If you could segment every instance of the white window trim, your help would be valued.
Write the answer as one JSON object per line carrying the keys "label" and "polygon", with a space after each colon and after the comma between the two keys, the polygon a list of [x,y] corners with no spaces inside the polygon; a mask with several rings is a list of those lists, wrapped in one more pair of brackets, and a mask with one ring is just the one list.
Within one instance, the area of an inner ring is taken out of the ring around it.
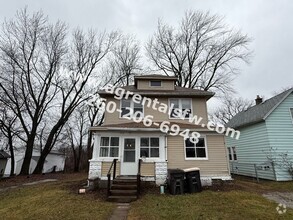
{"label": "white window trim", "polygon": [[[121,112],[119,112],[119,118],[122,119],[130,119],[130,118],[122,116],[121,117],[122,112],[122,100],[124,99],[121,99],[120,102],[120,109],[119,109]],[[128,99],[130,100],[130,109],[131,107],[134,111],[134,101],[132,99]],[[144,111],[145,113],[144,105],[142,105],[142,113],[140,118],[144,118]]]}
{"label": "white window trim", "polygon": [[206,135],[202,135],[198,138],[204,138],[205,146],[206,157],[204,158],[200,158],[196,157],[192,158],[188,157],[187,159],[186,154],[186,149],[185,142],[185,138],[183,138],[184,146],[184,154],[185,160],[209,160],[208,157],[209,159],[208,154],[208,150],[207,141],[207,137]]}
{"label": "white window trim", "polygon": [[[121,138],[118,134],[117,136],[113,135],[109,136],[110,135],[102,135],[97,137],[99,137],[99,139],[98,156],[99,160],[104,161],[113,161],[113,159],[119,159],[120,157],[120,152],[121,142]],[[116,157],[108,157],[110,156],[104,157],[100,156],[100,151],[101,147],[108,147],[109,149],[109,153],[107,154],[110,154],[110,149],[111,137],[118,137],[119,139],[119,145],[117,146],[111,146],[114,147],[118,148],[118,156]],[[108,137],[109,139],[109,146],[101,146],[101,138],[103,137]]]}
{"label": "white window trim", "polygon": [[[238,159],[237,152],[236,148],[237,150],[236,146],[235,146],[231,147],[231,149],[232,157],[233,161],[237,161]],[[235,153],[237,158],[236,160],[234,157],[233,147],[235,149]]]}
{"label": "white window trim", "polygon": [[[290,107],[289,109],[289,113],[291,117],[292,125],[293,123],[293,107]],[[291,110],[292,108],[292,112]]]}
{"label": "white window trim", "polygon": [[[237,149],[236,146],[234,146],[232,147],[227,147],[228,153],[228,157],[229,161],[236,161],[238,160],[237,152],[236,149]],[[237,159],[235,160],[233,151],[233,147],[235,150],[235,152]],[[230,159],[229,155],[231,152],[231,160]]]}
{"label": "white window trim", "polygon": [[[168,116],[170,120],[175,120],[173,119],[178,120],[178,119],[181,120],[187,120],[193,115],[193,107],[192,98],[168,98]],[[170,106],[171,104],[170,100],[173,99],[178,99],[179,101],[179,108],[181,103],[181,108],[182,106],[181,100],[183,99],[187,99],[190,100],[191,107],[191,111],[190,116],[189,118],[178,117],[177,119],[176,117],[174,118],[171,117],[171,110]]]}
{"label": "white window trim", "polygon": [[[123,163],[124,149],[124,145],[123,147],[124,142],[124,138],[135,138],[136,140],[136,160],[140,159],[144,159],[140,157],[140,152],[139,145],[140,137],[154,137],[159,138],[160,144],[159,149],[159,153],[160,157],[156,158],[145,158],[144,162],[145,163],[162,162],[166,162],[167,155],[166,152],[166,144],[165,135],[139,133],[137,133],[136,136],[130,136],[126,134],[118,134],[114,132],[107,132],[107,134],[96,134],[95,137],[99,137],[95,140],[95,143],[97,147],[96,148],[94,147],[93,153],[97,151],[96,155],[95,160],[103,162],[112,162],[114,158],[115,159],[118,159],[119,162]],[[118,137],[120,138],[119,143],[119,157],[100,157],[100,139],[101,135],[103,137]]]}
{"label": "white window trim", "polygon": [[[139,137],[139,158],[142,159],[147,160],[145,161],[150,161],[154,160],[159,159],[161,158],[161,154],[160,150],[161,144],[160,137],[156,136],[149,136],[147,137]],[[153,138],[158,138],[159,140],[159,146],[157,147],[154,148],[158,148],[159,152],[159,157],[142,157],[140,156],[140,152],[141,148],[148,148],[146,147],[141,147],[140,143],[140,139],[142,138],[148,138],[149,140],[149,144],[148,149],[150,150],[151,148],[150,143],[150,139]]]}
{"label": "white window trim", "polygon": [[[149,87],[155,88],[159,88],[162,87],[162,83],[163,85],[162,80],[150,80],[149,83]],[[161,85],[159,86],[152,86],[151,83],[152,82],[154,81],[161,82]]]}

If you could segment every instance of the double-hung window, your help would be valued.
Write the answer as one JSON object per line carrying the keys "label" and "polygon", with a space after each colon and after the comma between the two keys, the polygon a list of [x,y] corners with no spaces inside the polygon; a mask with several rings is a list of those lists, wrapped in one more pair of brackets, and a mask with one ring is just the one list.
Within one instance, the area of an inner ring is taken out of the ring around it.
{"label": "double-hung window", "polygon": [[197,143],[193,143],[190,138],[185,139],[185,155],[186,159],[195,159],[193,158],[207,159],[207,148],[206,144],[205,137],[200,137]]}
{"label": "double-hung window", "polygon": [[169,100],[170,118],[189,118],[191,114],[191,99],[186,98],[178,99],[173,98]]}
{"label": "double-hung window", "polygon": [[143,117],[143,105],[140,103],[136,103],[131,99],[122,99],[121,102],[121,117],[125,117],[134,116],[138,118]]}
{"label": "double-hung window", "polygon": [[237,160],[236,147],[228,147],[229,160],[232,161]]}
{"label": "double-hung window", "polygon": [[101,137],[100,142],[100,157],[118,157],[119,155],[119,137]]}
{"label": "double-hung window", "polygon": [[153,158],[158,158],[159,156],[159,138],[157,137],[141,137],[140,140],[140,157]]}

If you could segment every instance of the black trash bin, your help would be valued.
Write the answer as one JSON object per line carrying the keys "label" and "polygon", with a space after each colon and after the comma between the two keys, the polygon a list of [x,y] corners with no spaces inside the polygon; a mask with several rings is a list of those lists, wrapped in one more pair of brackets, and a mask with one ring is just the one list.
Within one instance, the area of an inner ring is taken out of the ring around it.
{"label": "black trash bin", "polygon": [[186,192],[191,193],[198,192],[202,191],[202,187],[200,177],[200,169],[196,167],[192,168],[184,169],[186,180],[185,178],[186,184]]}
{"label": "black trash bin", "polygon": [[183,170],[179,169],[168,169],[168,185],[170,193],[170,194],[174,195],[179,194],[183,194],[184,192],[184,178],[185,174]]}

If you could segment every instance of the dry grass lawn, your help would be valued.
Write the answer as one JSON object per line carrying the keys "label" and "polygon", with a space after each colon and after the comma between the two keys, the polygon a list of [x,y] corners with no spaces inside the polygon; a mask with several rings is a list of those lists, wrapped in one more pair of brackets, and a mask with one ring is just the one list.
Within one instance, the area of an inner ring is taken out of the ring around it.
{"label": "dry grass lawn", "polygon": [[[58,182],[44,183],[32,186],[19,187],[14,189],[10,189],[0,193],[0,219],[69,219],[107,219],[110,215],[114,207],[114,204],[105,201],[99,193],[93,193],[80,195],[77,193],[80,186],[86,179],[86,175],[75,175],[77,174],[65,175],[61,174],[64,178],[59,178]],[[11,181],[19,183],[18,178],[14,181],[12,179],[5,184],[2,183],[1,187],[13,185]]]}

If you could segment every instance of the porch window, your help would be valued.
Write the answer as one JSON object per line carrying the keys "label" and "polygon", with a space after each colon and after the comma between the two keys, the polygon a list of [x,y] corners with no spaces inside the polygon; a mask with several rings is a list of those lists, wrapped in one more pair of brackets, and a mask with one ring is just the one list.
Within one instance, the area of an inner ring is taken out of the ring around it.
{"label": "porch window", "polygon": [[133,115],[141,117],[143,117],[143,105],[140,103],[136,103],[132,101],[134,100],[128,99],[122,99],[121,102],[121,117],[125,117],[129,116],[130,110],[131,109],[133,113]]}
{"label": "porch window", "polygon": [[189,118],[191,113],[191,99],[186,98],[188,99],[181,98],[183,99],[179,99],[175,98],[177,99],[170,99],[169,104],[170,114],[170,118]]}
{"label": "porch window", "polygon": [[140,138],[140,157],[152,158],[156,157],[155,158],[159,157],[159,138],[153,137],[142,137],[144,138]]}
{"label": "porch window", "polygon": [[118,157],[119,155],[119,137],[101,137],[100,146],[100,157]]}
{"label": "porch window", "polygon": [[236,147],[228,147],[229,159],[231,161],[237,160]]}
{"label": "porch window", "polygon": [[186,158],[207,158],[206,147],[206,142],[204,137],[200,137],[198,143],[194,144],[190,139],[191,138],[185,139],[185,154]]}

